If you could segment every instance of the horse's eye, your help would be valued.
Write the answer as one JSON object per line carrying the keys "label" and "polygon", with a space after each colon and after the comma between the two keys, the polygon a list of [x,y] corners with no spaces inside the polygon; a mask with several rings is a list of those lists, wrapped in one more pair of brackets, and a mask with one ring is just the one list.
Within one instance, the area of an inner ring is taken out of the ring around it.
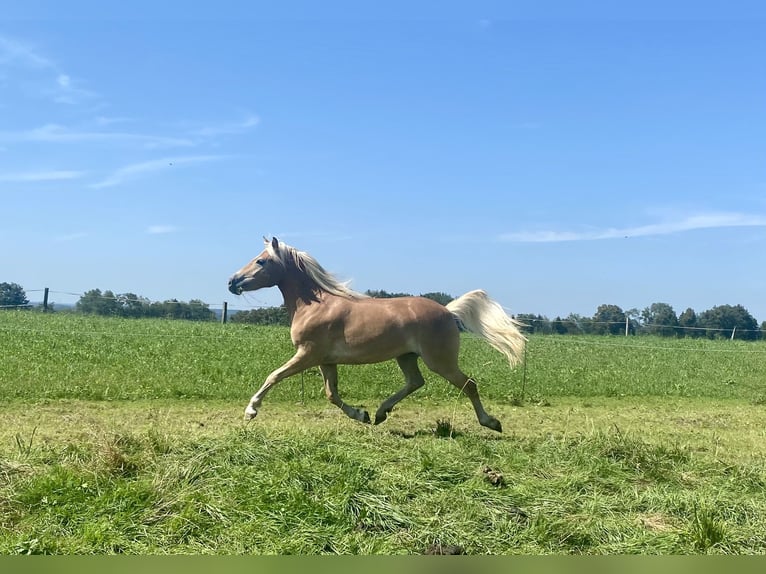
{"label": "horse's eye", "polygon": [[260,266],[264,266],[266,264],[266,260],[264,259],[257,259],[256,262],[256,264]]}

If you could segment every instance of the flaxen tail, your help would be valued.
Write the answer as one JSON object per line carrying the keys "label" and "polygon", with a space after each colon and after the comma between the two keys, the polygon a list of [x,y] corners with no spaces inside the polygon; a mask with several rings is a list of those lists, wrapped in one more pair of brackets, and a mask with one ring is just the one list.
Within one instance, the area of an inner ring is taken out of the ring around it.
{"label": "flaxen tail", "polygon": [[505,355],[512,367],[519,363],[523,354],[526,339],[519,329],[523,325],[507,315],[501,306],[490,298],[484,290],[473,290],[450,302],[446,307],[461,322],[465,329],[484,338],[490,345]]}

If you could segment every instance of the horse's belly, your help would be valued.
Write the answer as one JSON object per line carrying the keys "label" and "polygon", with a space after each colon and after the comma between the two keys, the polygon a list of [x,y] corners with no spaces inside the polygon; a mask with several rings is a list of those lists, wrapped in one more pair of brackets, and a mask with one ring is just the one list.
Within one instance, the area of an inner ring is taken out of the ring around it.
{"label": "horse's belly", "polygon": [[418,351],[417,342],[414,337],[404,333],[385,330],[379,333],[364,332],[356,336],[353,332],[347,333],[345,337],[336,339],[329,348],[329,362],[352,364],[360,364],[381,362],[409,353]]}

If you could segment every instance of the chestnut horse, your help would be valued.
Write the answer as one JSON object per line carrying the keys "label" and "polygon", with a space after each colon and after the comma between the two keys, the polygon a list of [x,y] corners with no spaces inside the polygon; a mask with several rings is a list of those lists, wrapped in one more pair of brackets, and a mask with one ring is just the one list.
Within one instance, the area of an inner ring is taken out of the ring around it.
{"label": "chestnut horse", "polygon": [[519,362],[526,340],[519,330],[520,324],[510,317],[480,289],[466,293],[445,306],[424,297],[372,298],[352,290],[332,276],[310,255],[277,240],[264,238],[265,250],[232,276],[227,284],[230,292],[238,294],[276,285],[281,291],[291,322],[291,338],[297,352],[289,361],[271,373],[245,409],[245,420],[254,418],[266,394],[279,381],[317,365],[323,377],[327,398],[351,418],[367,423],[371,422],[368,412],[348,405],[341,400],[337,388],[337,365],[375,363],[395,358],[404,374],[405,386],[384,400],[375,413],[375,425],[383,422],[398,402],[422,386],[425,382],[418,366],[418,356],[432,370],[460,389],[470,399],[480,424],[498,432],[502,430],[501,423],[483,409],[475,381],[462,372],[458,365],[460,338],[458,322],[467,330],[483,337],[491,345],[505,355],[512,367]]}

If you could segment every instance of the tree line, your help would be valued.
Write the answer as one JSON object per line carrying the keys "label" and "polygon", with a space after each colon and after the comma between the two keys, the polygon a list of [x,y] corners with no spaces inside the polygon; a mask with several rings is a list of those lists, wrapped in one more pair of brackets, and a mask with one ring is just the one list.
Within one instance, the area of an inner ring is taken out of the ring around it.
{"label": "tree line", "polygon": [[[210,309],[208,304],[198,300],[191,300],[187,302],[172,299],[164,301],[151,301],[147,298],[131,293],[116,294],[110,290],[92,289],[83,294],[75,304],[73,311],[85,314],[120,317],[139,318],[143,317],[156,318],[181,319],[199,321],[211,321],[216,319],[216,314]],[[15,283],[0,283],[0,309],[17,308],[33,308],[29,301],[23,288]],[[55,311],[53,304],[49,304],[47,310],[51,312]],[[42,309],[42,304],[35,308]]]}
{"label": "tree line", "polygon": [[208,304],[196,299],[185,302],[174,299],[162,301],[152,301],[133,293],[115,294],[109,290],[102,292],[98,289],[92,289],[81,296],[75,306],[76,311],[86,314],[135,318],[147,317],[152,318],[183,319],[197,321],[211,321],[216,319],[215,313],[209,309]]}
{"label": "tree line", "polygon": [[[743,305],[719,305],[698,313],[689,307],[678,316],[670,304],[657,302],[641,310],[635,309],[624,310],[617,305],[605,304],[599,306],[592,317],[572,313],[563,318],[558,316],[553,319],[537,314],[519,314],[514,317],[525,325],[524,331],[528,333],[571,335],[575,334],[624,335],[627,327],[628,334],[637,335],[648,334],[666,337],[681,337],[734,338],[748,340],[760,340],[766,330],[766,320],[760,325]],[[206,303],[196,300],[185,302],[174,299],[159,302],[131,293],[116,294],[109,290],[92,289],[82,295],[75,305],[74,311],[86,314],[137,318],[146,317],[208,321],[216,320],[217,316]],[[286,308],[280,306],[259,308],[232,314],[231,322],[265,325],[290,325]],[[32,307],[23,288],[18,283],[0,283],[0,309]],[[378,298],[403,297],[411,294],[378,290],[366,290],[365,295]],[[446,305],[454,298],[443,292],[431,292],[420,295]]]}
{"label": "tree line", "polygon": [[766,328],[766,321],[759,326],[755,318],[741,305],[717,305],[698,314],[694,309],[688,308],[678,316],[672,306],[666,303],[654,303],[642,310],[632,309],[625,311],[616,305],[608,304],[600,305],[592,317],[571,314],[565,318],[557,317],[552,320],[542,315],[520,314],[515,317],[525,325],[526,332],[554,334],[601,334],[624,335],[627,327],[628,334],[648,334],[666,337],[715,338],[734,338],[746,340],[760,340]]}

